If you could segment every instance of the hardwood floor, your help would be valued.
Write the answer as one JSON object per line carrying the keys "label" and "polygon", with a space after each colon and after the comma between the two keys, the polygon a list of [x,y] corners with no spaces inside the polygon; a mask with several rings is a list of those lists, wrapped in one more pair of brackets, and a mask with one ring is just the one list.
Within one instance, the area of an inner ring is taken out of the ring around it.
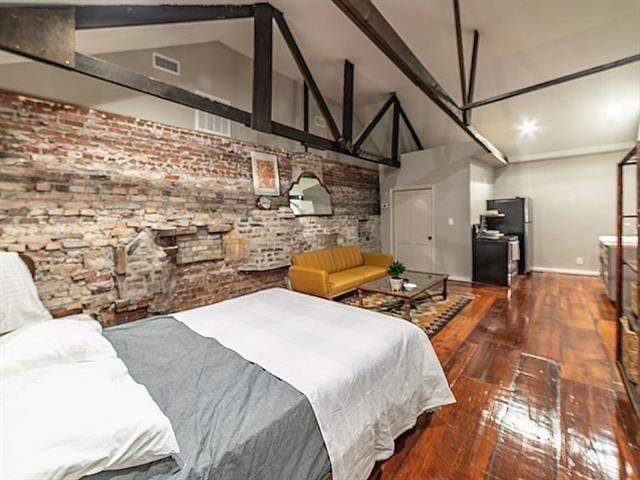
{"label": "hardwood floor", "polygon": [[550,274],[534,274],[529,277],[520,277],[510,291],[501,287],[452,285],[452,290],[471,291],[477,298],[433,339],[432,343],[443,365],[458,403],[444,408],[432,415],[421,417],[416,428],[398,439],[396,453],[378,469],[377,477],[386,480],[415,480],[419,479],[450,480],[477,479],[503,480],[530,479],[587,480],[640,478],[640,451],[635,445],[639,429],[614,362],[615,330],[614,308],[608,300],[598,278]]}

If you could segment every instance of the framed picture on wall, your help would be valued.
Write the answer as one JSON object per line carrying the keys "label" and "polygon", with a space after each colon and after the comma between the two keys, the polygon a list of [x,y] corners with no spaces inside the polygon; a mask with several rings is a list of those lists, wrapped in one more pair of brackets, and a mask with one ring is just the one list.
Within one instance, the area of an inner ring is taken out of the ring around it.
{"label": "framed picture on wall", "polygon": [[280,196],[280,185],[277,158],[275,155],[258,152],[251,152],[254,194],[256,195],[275,196]]}

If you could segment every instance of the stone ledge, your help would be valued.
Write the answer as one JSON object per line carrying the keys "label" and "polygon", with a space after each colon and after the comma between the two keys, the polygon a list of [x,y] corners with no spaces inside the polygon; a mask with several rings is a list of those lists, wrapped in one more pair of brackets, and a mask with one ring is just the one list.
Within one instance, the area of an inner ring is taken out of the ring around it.
{"label": "stone ledge", "polygon": [[134,300],[128,299],[119,299],[114,302],[115,312],[117,313],[128,312],[138,310],[144,308],[146,309],[149,306],[150,302],[148,298],[143,298]]}
{"label": "stone ledge", "polygon": [[243,272],[264,272],[274,270],[282,269],[290,267],[290,262],[280,262],[275,264],[259,265],[244,265],[238,267],[238,271]]}
{"label": "stone ledge", "polygon": [[151,228],[156,234],[159,238],[167,237],[171,237],[197,234],[198,228],[194,226],[189,227],[165,227]]}
{"label": "stone ledge", "polygon": [[220,233],[227,233],[233,230],[233,225],[229,224],[218,224],[214,225],[209,225],[207,228],[208,233],[213,234]]}

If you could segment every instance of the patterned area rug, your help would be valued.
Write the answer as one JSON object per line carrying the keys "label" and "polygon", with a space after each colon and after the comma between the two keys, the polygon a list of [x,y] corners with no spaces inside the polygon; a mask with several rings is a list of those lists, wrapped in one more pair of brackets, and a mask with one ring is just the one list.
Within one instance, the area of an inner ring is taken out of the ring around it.
{"label": "patterned area rug", "polygon": [[[449,292],[447,299],[443,301],[439,291],[430,292],[433,297],[417,298],[412,305],[411,314],[412,322],[421,328],[431,338],[435,335],[465,307],[474,297],[473,295],[454,292]],[[403,300],[390,296],[378,293],[365,294],[363,301],[365,308],[402,318],[402,312]],[[344,303],[359,307],[359,299],[355,294],[340,300]]]}

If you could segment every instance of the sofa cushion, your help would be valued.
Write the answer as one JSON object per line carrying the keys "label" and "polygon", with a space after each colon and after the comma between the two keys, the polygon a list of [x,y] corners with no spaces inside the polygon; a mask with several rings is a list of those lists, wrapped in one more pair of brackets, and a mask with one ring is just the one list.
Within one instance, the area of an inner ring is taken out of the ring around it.
{"label": "sofa cushion", "polygon": [[320,250],[311,252],[299,253],[292,256],[292,264],[296,266],[326,271],[328,273],[332,273],[338,271],[335,264],[331,253],[331,249],[324,250]]}
{"label": "sofa cushion", "polygon": [[353,245],[351,246],[339,247],[330,249],[331,254],[336,270],[334,271],[342,271],[363,265],[364,261],[358,246]]}
{"label": "sofa cushion", "polygon": [[329,275],[329,280],[331,295],[334,296],[355,289],[358,285],[362,283],[362,278],[357,275],[353,274],[348,271],[344,272],[339,272],[333,273]]}
{"label": "sofa cushion", "polygon": [[386,269],[382,267],[378,266],[370,265],[364,265],[362,266],[347,270],[346,272],[357,276],[361,278],[361,283],[369,282],[383,277],[387,275]]}

